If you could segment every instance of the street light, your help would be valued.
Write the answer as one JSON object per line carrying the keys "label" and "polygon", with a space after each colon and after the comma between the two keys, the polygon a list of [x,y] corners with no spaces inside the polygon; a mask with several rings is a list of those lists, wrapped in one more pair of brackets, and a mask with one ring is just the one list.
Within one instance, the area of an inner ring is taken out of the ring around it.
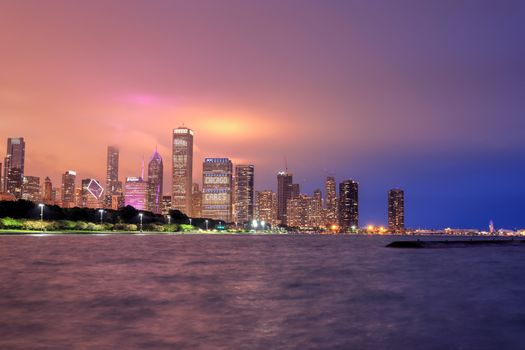
{"label": "street light", "polygon": [[192,223],[192,218],[189,218],[189,224],[191,227]]}
{"label": "street light", "polygon": [[171,216],[169,215],[167,215],[168,223],[169,226],[171,223]]}
{"label": "street light", "polygon": [[261,220],[261,224],[263,231],[265,228],[265,226],[266,224],[264,220],[262,222]]}
{"label": "street light", "polygon": [[205,221],[206,226],[206,230],[208,230],[208,224],[209,220],[207,218]]}
{"label": "street light", "polygon": [[254,219],[252,222],[252,226],[254,230],[257,229],[258,223],[257,224],[257,220]]}
{"label": "street light", "polygon": [[40,210],[41,208],[40,213],[40,218],[42,222],[43,220],[43,213],[44,207],[45,205],[41,203],[40,205],[39,203]]}
{"label": "street light", "polygon": [[99,209],[100,217],[100,222],[102,226],[103,223],[103,217],[104,211],[103,209]]}
{"label": "street light", "polygon": [[143,230],[143,213],[139,213],[140,223],[140,232],[144,231]]}

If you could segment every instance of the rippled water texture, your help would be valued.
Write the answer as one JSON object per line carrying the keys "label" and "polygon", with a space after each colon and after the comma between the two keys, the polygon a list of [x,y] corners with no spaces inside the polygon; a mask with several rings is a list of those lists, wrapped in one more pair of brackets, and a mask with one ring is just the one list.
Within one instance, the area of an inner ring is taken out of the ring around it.
{"label": "rippled water texture", "polygon": [[525,349],[525,247],[491,247],[444,249],[390,249],[383,246],[395,238],[375,237],[274,236],[143,236],[112,235],[96,236],[0,237],[0,349],[388,349]]}

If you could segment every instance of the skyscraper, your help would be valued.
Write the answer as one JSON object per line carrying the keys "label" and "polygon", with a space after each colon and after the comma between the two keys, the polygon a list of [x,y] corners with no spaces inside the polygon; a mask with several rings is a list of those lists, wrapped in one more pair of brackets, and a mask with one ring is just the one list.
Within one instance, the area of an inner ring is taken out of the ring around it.
{"label": "skyscraper", "polygon": [[253,220],[254,214],[254,165],[235,165],[235,221],[239,224],[243,224]]}
{"label": "skyscraper", "polygon": [[81,181],[81,200],[80,207],[94,208],[92,209],[101,208],[103,205],[103,201],[106,197],[104,195],[104,190],[98,181],[95,179],[88,178]]}
{"label": "skyscraper", "polygon": [[268,224],[274,226],[278,224],[277,213],[277,197],[276,193],[270,190],[264,191],[257,191],[256,193],[255,218],[260,221],[263,221]]}
{"label": "skyscraper", "polygon": [[138,210],[147,210],[147,182],[144,181],[142,177],[127,177],[126,180],[124,194],[124,198],[125,206],[131,206]]}
{"label": "skyscraper", "polygon": [[349,229],[354,230],[358,229],[359,225],[358,219],[359,215],[358,208],[358,182],[351,180],[347,180],[339,184],[339,216],[340,224],[342,231],[346,231]]}
{"label": "skyscraper", "polygon": [[320,227],[324,225],[323,206],[322,194],[321,190],[317,189],[314,192],[310,202],[308,210],[309,220],[310,227],[316,228]]}
{"label": "skyscraper", "polygon": [[105,206],[108,208],[112,206],[112,196],[117,194],[118,177],[119,169],[119,149],[115,146],[108,146],[107,151],[107,160],[106,179],[106,183]]}
{"label": "skyscraper", "polygon": [[203,184],[202,217],[231,222],[232,220],[232,162],[227,158],[205,158],[203,165]]}
{"label": "skyscraper", "polygon": [[42,186],[42,201],[46,204],[51,205],[49,204],[54,204],[52,183],[49,177],[46,177]]}
{"label": "skyscraper", "polygon": [[291,227],[304,228],[310,228],[309,214],[308,210],[310,206],[311,200],[311,196],[300,194],[288,200],[287,207],[287,225]]}
{"label": "skyscraper", "polygon": [[200,191],[199,187],[200,186],[196,183],[193,184],[192,197],[192,216],[198,218],[202,217],[202,191]]}
{"label": "skyscraper", "polygon": [[338,223],[337,210],[337,202],[336,185],[335,178],[331,176],[327,176],[325,184],[326,196],[326,220],[325,224],[328,226]]}
{"label": "skyscraper", "polygon": [[7,152],[4,163],[4,192],[12,194],[19,200],[22,196],[22,189],[24,173],[25,151],[25,144],[24,140],[21,136],[20,138],[8,138],[7,143]]}
{"label": "skyscraper", "polygon": [[148,210],[156,214],[160,214],[162,210],[163,182],[163,163],[162,159],[160,155],[156,149],[148,164]]}
{"label": "skyscraper", "polygon": [[286,172],[279,172],[277,175],[277,217],[281,224],[286,225],[287,208],[287,204],[288,200],[292,198],[293,182],[293,174]]}
{"label": "skyscraper", "polygon": [[404,222],[404,191],[400,189],[391,189],[388,193],[388,226],[390,231],[394,233],[403,233],[405,229]]}
{"label": "skyscraper", "polygon": [[61,205],[65,208],[71,208],[75,207],[76,203],[75,199],[76,181],[76,172],[71,170],[66,172],[62,175]]}
{"label": "skyscraper", "polygon": [[34,202],[35,203],[39,203],[41,200],[40,181],[40,177],[30,176],[24,176],[23,180],[22,193],[22,199]]}
{"label": "skyscraper", "polygon": [[179,210],[189,216],[191,216],[192,204],[192,187],[193,177],[192,173],[193,161],[193,136],[194,134],[192,130],[184,127],[180,127],[173,130],[172,169],[172,202],[173,208]]}

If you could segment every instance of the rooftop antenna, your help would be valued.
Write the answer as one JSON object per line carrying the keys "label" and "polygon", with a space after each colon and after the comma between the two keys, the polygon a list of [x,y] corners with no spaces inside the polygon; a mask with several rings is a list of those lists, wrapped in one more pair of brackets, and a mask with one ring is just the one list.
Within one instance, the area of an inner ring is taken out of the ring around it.
{"label": "rooftop antenna", "polygon": [[285,170],[287,174],[288,172],[287,157],[286,155],[285,155],[284,159],[285,161]]}

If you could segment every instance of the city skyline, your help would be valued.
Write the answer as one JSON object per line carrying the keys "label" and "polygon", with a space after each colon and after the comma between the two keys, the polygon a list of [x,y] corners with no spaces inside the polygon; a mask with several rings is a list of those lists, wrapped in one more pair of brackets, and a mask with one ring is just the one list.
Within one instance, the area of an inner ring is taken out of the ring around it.
{"label": "city skyline", "polygon": [[524,226],[522,215],[525,210],[525,157],[523,105],[525,53],[521,41],[523,4],[519,2],[438,2],[401,1],[380,6],[364,6],[354,1],[297,5],[290,2],[238,3],[219,12],[211,1],[200,4],[120,2],[111,0],[104,5],[105,16],[99,15],[103,5],[83,3],[74,7],[58,0],[45,6],[29,1],[0,3],[5,19],[0,24],[0,44],[4,54],[0,67],[0,161],[4,172],[5,138],[23,136],[27,142],[25,175],[40,177],[40,185],[48,175],[56,186],[66,170],[76,170],[80,179],[98,179],[106,187],[106,165],[99,160],[105,157],[108,145],[117,145],[120,151],[120,180],[138,173],[142,154],[149,154],[156,144],[165,163],[164,192],[171,187],[171,130],[185,124],[195,131],[192,180],[200,183],[202,161],[207,157],[229,157],[234,164],[253,164],[257,169],[256,190],[276,189],[275,173],[285,170],[285,158],[302,193],[312,194],[331,175],[339,182],[352,178],[359,182],[360,222],[387,225],[385,192],[395,187],[405,189],[406,227],[486,227],[491,219],[496,227],[517,228]]}

